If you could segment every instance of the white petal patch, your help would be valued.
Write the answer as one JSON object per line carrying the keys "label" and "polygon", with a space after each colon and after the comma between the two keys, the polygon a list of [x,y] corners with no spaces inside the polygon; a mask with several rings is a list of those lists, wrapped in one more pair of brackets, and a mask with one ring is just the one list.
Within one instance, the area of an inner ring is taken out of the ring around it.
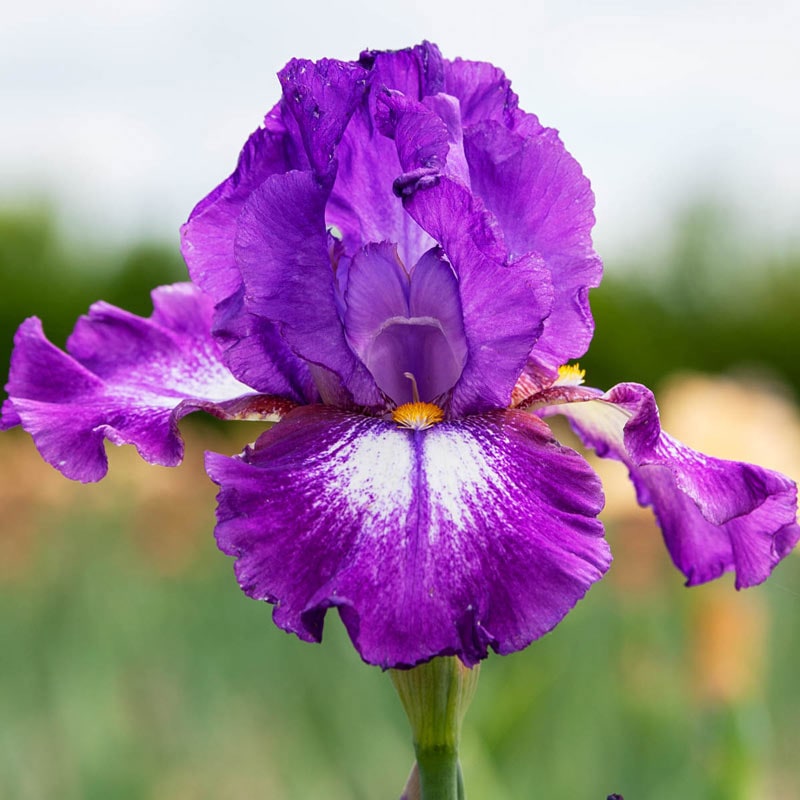
{"label": "white petal patch", "polygon": [[336,441],[319,453],[318,462],[329,478],[326,490],[316,501],[319,506],[336,505],[344,498],[350,508],[355,507],[361,509],[364,531],[375,537],[387,535],[386,519],[391,519],[396,523],[398,536],[405,531],[409,509],[413,501],[415,461],[411,435],[389,425],[369,427],[364,426],[351,431],[355,435],[345,444]]}
{"label": "white petal patch", "polygon": [[497,458],[491,464],[487,457],[486,444],[477,440],[472,431],[462,426],[441,425],[429,430],[424,440],[422,459],[422,469],[426,478],[430,501],[430,519],[428,541],[435,542],[437,531],[447,530],[453,527],[458,530],[473,530],[478,523],[476,515],[480,510],[485,498],[491,497],[495,503],[498,497],[508,497],[507,489],[498,477]]}

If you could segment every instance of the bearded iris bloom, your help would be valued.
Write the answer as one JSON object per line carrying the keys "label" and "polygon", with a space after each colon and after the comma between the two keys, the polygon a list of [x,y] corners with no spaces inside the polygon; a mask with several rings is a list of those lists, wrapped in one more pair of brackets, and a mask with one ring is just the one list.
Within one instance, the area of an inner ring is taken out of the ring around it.
{"label": "bearded iris bloom", "polygon": [[653,395],[640,384],[620,384],[606,393],[583,386],[581,372],[563,365],[585,353],[594,330],[587,293],[600,282],[601,264],[591,245],[594,198],[587,180],[554,131],[520,109],[504,73],[489,64],[446,59],[426,43],[402,52],[365,52],[357,62],[292,60],[280,74],[283,96],[245,145],[234,173],[196,206],[181,233],[191,283],[158,288],[147,320],[100,302],[79,320],[64,353],[47,341],[37,318],[24,321],[16,337],[2,427],[20,425],[31,434],[44,459],[72,480],[97,481],[107,470],[104,441],[134,445],[148,462],[175,466],[183,456],[177,421],[196,409],[227,419],[261,419],[277,423],[237,457],[208,453],[207,472],[219,486],[217,540],[222,551],[236,558],[236,578],[247,595],[273,603],[275,624],[307,641],[320,641],[326,611],[336,607],[362,659],[385,668],[412,666],[445,654],[475,665],[492,649],[503,655],[520,649],[553,628],[606,572],[612,559],[597,516],[604,502],[600,482],[582,456],[556,441],[544,419],[565,414],[587,447],[626,464],[642,504],[653,506],[671,557],[692,586],[734,570],[738,588],[761,583],[799,539],[794,482],[768,469],[699,455],[661,431]]}

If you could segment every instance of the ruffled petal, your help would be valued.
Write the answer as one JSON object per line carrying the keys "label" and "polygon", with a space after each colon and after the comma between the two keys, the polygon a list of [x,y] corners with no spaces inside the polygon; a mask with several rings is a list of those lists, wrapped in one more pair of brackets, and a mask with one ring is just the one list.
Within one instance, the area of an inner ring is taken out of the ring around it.
{"label": "ruffled petal", "polygon": [[598,455],[622,461],[628,467],[641,504],[652,506],[661,527],[667,547],[676,565],[687,578],[687,585],[699,584],[717,578],[726,571],[735,570],[737,588],[752,586],[765,580],[779,561],[790,552],[800,538],[800,528],[797,524],[797,489],[793,481],[781,474],[755,465],[712,458],[688,448],[662,431],[653,395],[645,386],[627,383],[618,385],[596,400],[553,406],[550,410],[567,416],[586,445],[595,449]]}
{"label": "ruffled petal", "polygon": [[373,85],[377,88],[384,87],[398,91],[416,100],[442,92],[444,87],[446,64],[437,46],[425,40],[421,44],[398,51],[362,51],[359,62],[374,74]]}
{"label": "ruffled petal", "polygon": [[436,243],[405,211],[399,199],[391,189],[401,170],[394,144],[377,131],[375,117],[377,97],[384,91],[392,90],[418,101],[442,91],[444,76],[444,62],[436,46],[424,41],[420,46],[393,52],[364,51],[359,62],[369,70],[370,91],[352,117],[337,150],[339,169],[326,214],[327,221],[341,231],[346,250],[352,254],[368,243],[387,241],[398,244],[402,261],[411,266]]}
{"label": "ruffled petal", "polygon": [[353,116],[337,151],[338,170],[335,184],[326,209],[326,222],[340,231],[346,252],[354,253],[367,244],[386,241],[398,244],[403,262],[412,264],[436,243],[406,212],[400,200],[393,192],[393,185],[401,170],[394,143],[387,139],[377,131],[367,101]]}
{"label": "ruffled petal", "polygon": [[602,505],[602,492],[596,477],[582,457],[558,444],[541,421],[521,412],[494,412],[455,422],[444,422],[425,431],[408,431],[379,419],[315,405],[294,410],[238,459],[209,453],[206,469],[220,487],[216,536],[221,550],[236,557],[236,576],[247,595],[274,603],[275,624],[307,641],[320,641],[326,609],[336,606],[363,660],[386,668],[410,666],[440,655],[454,654],[470,665],[485,657],[490,647],[502,654],[519,650],[554,627],[608,568],[611,557],[596,516]]}
{"label": "ruffled petal", "polygon": [[31,434],[43,458],[69,478],[85,482],[101,480],[108,468],[103,441],[135,445],[141,456],[151,463],[171,466],[180,462],[184,450],[176,422],[187,413],[200,409],[224,418],[256,417],[276,420],[295,404],[278,398],[264,398],[234,378],[221,361],[221,353],[210,333],[212,302],[190,283],[157,288],[153,293],[154,312],[148,320],[104,303],[96,303],[78,322],[68,344],[69,355],[48,342],[36,317],[24,321],[17,334],[7,389],[10,397],[3,410],[2,428],[19,424]]}
{"label": "ruffled petal", "polygon": [[511,90],[511,83],[502,70],[489,63],[457,59],[446,62],[444,92],[458,99],[460,106],[463,125],[465,129],[484,121],[494,120],[510,127],[513,123],[518,101],[516,94]]}
{"label": "ruffled petal", "polygon": [[241,152],[236,168],[232,175],[221,184],[195,207],[181,230],[181,250],[193,281],[218,303],[234,294],[242,282],[234,256],[234,243],[238,216],[249,194],[270,175],[282,173],[295,167],[291,153],[293,148],[290,136],[280,118],[280,110],[277,106],[266,118],[264,127],[258,129],[249,138]]}
{"label": "ruffled petal", "polygon": [[591,231],[594,224],[594,194],[577,161],[566,151],[555,130],[541,127],[533,117],[522,134],[497,122],[479,124],[465,134],[464,143],[473,189],[497,220],[503,231],[505,243],[511,255],[535,252],[541,255],[551,273],[555,292],[552,310],[531,354],[532,363],[552,372],[561,364],[584,354],[592,338],[594,326],[588,299],[589,289],[600,284],[602,265],[592,246]]}
{"label": "ruffled petal", "polygon": [[301,404],[319,402],[319,395],[308,364],[297,356],[288,346],[280,332],[276,323],[263,317],[248,313],[244,309],[244,290],[241,286],[239,290],[216,307],[212,332],[215,339],[223,349],[225,363],[235,377],[260,393],[285,397]]}
{"label": "ruffled petal", "polygon": [[396,183],[396,190],[403,195],[405,207],[414,219],[438,241],[458,276],[468,354],[467,362],[452,395],[451,412],[458,416],[508,405],[515,384],[544,326],[554,300],[549,269],[536,254],[528,254],[513,262],[508,261],[505,246],[493,220],[466,186],[449,173],[447,162],[451,138],[447,126],[431,109],[395,95],[385,95],[384,132],[394,136],[405,175]]}
{"label": "ruffled petal", "polygon": [[335,170],[335,152],[353,112],[364,96],[368,87],[368,72],[358,63],[324,59],[315,62],[294,58],[278,73],[283,90],[283,104],[296,122],[298,135],[304,146],[310,169],[319,177],[332,177]]}
{"label": "ruffled petal", "polygon": [[382,396],[372,376],[348,345],[336,299],[337,286],[329,255],[324,213],[328,192],[311,172],[296,171],[269,178],[252,194],[240,216],[236,247],[237,259],[245,284],[243,313],[267,320],[277,326],[282,338],[297,356],[328,371],[338,378],[324,387],[318,384],[323,400],[328,403],[373,406],[382,404]]}
{"label": "ruffled petal", "polygon": [[[347,345],[339,312],[336,278],[330,252],[324,212],[337,171],[335,151],[353,111],[366,91],[366,70],[354,63],[324,60],[315,62],[293,60],[280,72],[286,115],[293,120],[295,140],[302,141],[308,168],[270,176],[251,193],[238,219],[235,254],[245,288],[239,313],[272,323],[293,353],[309,363],[322,399],[328,403],[376,406],[384,401],[371,375]],[[261,329],[247,318],[238,325],[229,320],[226,331]]]}

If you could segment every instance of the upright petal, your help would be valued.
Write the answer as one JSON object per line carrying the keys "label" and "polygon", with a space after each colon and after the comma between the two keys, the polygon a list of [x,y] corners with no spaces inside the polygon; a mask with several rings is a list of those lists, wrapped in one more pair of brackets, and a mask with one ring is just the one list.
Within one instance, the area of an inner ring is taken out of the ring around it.
{"label": "upright petal", "polygon": [[249,138],[241,152],[235,171],[221,184],[195,207],[181,230],[181,250],[193,281],[218,303],[231,296],[241,284],[241,278],[234,257],[234,244],[238,216],[249,194],[270,175],[282,173],[295,167],[291,155],[292,145],[290,136],[280,119],[280,110],[277,106],[266,118],[264,127],[257,129]]}
{"label": "upright petal", "polygon": [[444,87],[446,63],[436,45],[424,40],[420,45],[396,51],[365,51],[361,53],[360,63],[371,71],[375,77],[373,83],[377,88],[384,87],[398,91],[416,100],[442,92]]}
{"label": "upright petal", "polygon": [[270,177],[252,194],[240,216],[237,240],[237,259],[245,284],[244,313],[276,324],[282,338],[296,355],[335,374],[334,392],[341,391],[341,396],[323,395],[323,401],[337,404],[351,401],[358,405],[371,406],[382,403],[382,397],[371,375],[348,345],[337,305],[335,276],[329,256],[324,214],[328,191],[311,172],[297,171]]}
{"label": "upright petal", "polygon": [[600,284],[602,265],[592,246],[591,231],[594,224],[594,195],[576,160],[566,151],[555,130],[543,128],[529,123],[524,135],[497,122],[485,122],[466,132],[464,143],[473,189],[498,221],[510,254],[539,253],[551,273],[555,293],[552,311],[531,355],[534,366],[542,367],[551,372],[564,363],[585,353],[593,333],[593,323],[588,300],[589,289]]}
{"label": "upright petal", "polygon": [[377,131],[366,100],[353,116],[337,151],[338,170],[335,183],[326,210],[326,222],[340,230],[346,251],[352,254],[366,244],[387,241],[398,244],[404,262],[412,264],[436,243],[405,211],[400,200],[393,192],[392,187],[401,170],[394,143],[387,139]]}
{"label": "upright petal", "polygon": [[303,143],[311,170],[318,176],[327,176],[334,167],[335,152],[353,112],[365,94],[368,84],[366,70],[357,63],[325,59],[315,62],[293,58],[279,74],[283,92],[283,103],[296,122],[299,135]]}
{"label": "upright petal", "polygon": [[[287,118],[293,121],[295,139],[302,141],[308,168],[270,176],[251,193],[238,218],[235,255],[245,289],[240,313],[272,324],[293,353],[315,367],[312,372],[323,370],[325,377],[316,382],[324,401],[371,406],[383,402],[374,380],[346,343],[336,296],[337,289],[325,220],[325,209],[337,171],[336,149],[354,110],[367,89],[366,71],[356,63],[325,60],[314,62],[293,59],[280,73]],[[237,328],[247,333],[256,327],[251,319],[238,325],[229,323],[226,330],[234,334]]]}
{"label": "upright petal", "polygon": [[536,254],[528,254],[512,262],[508,260],[505,245],[493,219],[469,189],[448,171],[449,133],[445,124],[429,107],[389,94],[384,100],[387,110],[383,118],[385,133],[394,136],[405,175],[395,185],[409,214],[439,243],[458,276],[465,333],[469,355],[460,379],[453,392],[451,408],[453,414],[461,415],[509,405],[514,385],[543,329],[553,302],[553,291],[548,268]]}
{"label": "upright petal", "polygon": [[346,250],[352,253],[369,243],[387,241],[397,244],[405,264],[413,264],[436,243],[404,210],[392,187],[401,170],[394,144],[378,132],[375,119],[377,98],[384,91],[393,90],[417,101],[442,91],[444,62],[436,46],[426,42],[416,47],[394,52],[364,51],[359,62],[369,70],[370,92],[355,111],[338,147],[337,154],[339,168],[326,213],[326,220],[341,230]]}
{"label": "upright petal", "polygon": [[519,650],[554,627],[608,567],[611,558],[596,516],[603,503],[598,480],[581,457],[555,442],[542,422],[521,412],[495,412],[418,431],[404,430],[381,420],[316,405],[295,410],[237,459],[209,453],[206,468],[220,486],[217,537],[221,550],[237,558],[236,574],[246,594],[275,604],[274,618],[277,625],[309,641],[320,641],[326,609],[336,606],[363,660],[384,667],[410,666],[440,655],[455,654],[470,665],[487,656],[489,646],[501,654]]}
{"label": "upright petal", "polygon": [[116,444],[133,444],[148,462],[172,466],[181,461],[183,448],[176,421],[189,412],[202,409],[221,417],[255,416],[274,420],[294,405],[287,400],[264,398],[234,378],[221,361],[221,354],[210,333],[212,302],[190,283],[158,288],[153,293],[154,313],[148,320],[101,302],[94,305],[87,316],[80,319],[68,343],[69,356],[46,340],[38,318],[26,319],[17,333],[7,389],[10,397],[3,409],[3,429],[18,423],[31,434],[44,459],[68,477],[85,482],[100,480],[108,470],[103,442],[105,437]]}
{"label": "upright petal", "polygon": [[456,59],[446,62],[444,92],[458,99],[464,128],[468,128],[484,121],[493,120],[512,127],[518,104],[518,98],[511,88],[511,83],[502,70],[489,63]]}
{"label": "upright petal", "polygon": [[687,586],[711,580],[730,570],[735,570],[737,588],[752,586],[765,580],[779,561],[790,552],[800,538],[800,528],[797,524],[797,490],[793,481],[781,474],[755,465],[712,458],[688,448],[662,431],[653,394],[644,386],[629,383],[618,385],[597,399],[552,407],[552,411],[566,415],[584,442],[601,456],[614,458],[627,464],[641,504],[652,506],[663,532],[666,544],[675,564],[687,576]]}

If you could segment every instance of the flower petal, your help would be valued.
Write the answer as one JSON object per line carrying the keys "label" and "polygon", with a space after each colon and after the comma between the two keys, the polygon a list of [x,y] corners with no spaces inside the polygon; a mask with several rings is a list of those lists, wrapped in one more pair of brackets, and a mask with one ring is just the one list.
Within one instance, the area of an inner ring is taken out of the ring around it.
{"label": "flower petal", "polygon": [[339,378],[330,384],[322,400],[334,404],[344,404],[350,399],[339,392],[348,391],[356,405],[371,406],[382,404],[382,397],[372,376],[348,345],[337,305],[335,277],[329,255],[324,213],[328,192],[312,173],[295,171],[269,178],[252,194],[240,216],[237,240],[237,259],[245,285],[243,312],[277,325],[282,338],[296,355],[335,374]]}
{"label": "flower petal", "polygon": [[224,362],[236,378],[262,394],[285,397],[301,404],[319,402],[319,395],[311,375],[309,365],[291,351],[274,321],[244,311],[244,290],[241,286],[239,290],[216,307],[212,332],[215,339],[224,350]]}
{"label": "flower petal", "polygon": [[383,116],[384,132],[395,137],[402,166],[406,173],[398,182],[397,189],[404,197],[404,206],[415,220],[439,243],[458,276],[465,332],[469,353],[467,362],[452,397],[451,412],[457,416],[507,406],[514,386],[543,328],[553,302],[549,270],[538,256],[530,253],[513,262],[507,260],[505,248],[494,221],[467,187],[449,173],[447,163],[450,136],[447,125],[429,108],[396,95],[385,95],[383,101],[386,110]]}
{"label": "flower petal", "polygon": [[326,213],[328,223],[336,226],[342,233],[346,251],[353,253],[368,243],[387,241],[397,244],[404,263],[412,265],[436,243],[407,213],[391,187],[401,171],[394,143],[379,133],[376,120],[376,105],[378,97],[386,90],[391,90],[417,101],[442,91],[444,79],[444,62],[436,46],[424,41],[416,47],[393,52],[364,51],[359,62],[369,70],[371,91],[354,114],[337,149],[337,159],[340,167]]}
{"label": "flower petal", "polygon": [[446,62],[444,93],[458,98],[464,129],[487,120],[495,120],[509,126],[513,124],[518,101],[516,94],[511,89],[511,83],[502,70],[489,63],[467,61],[460,59]]}
{"label": "flower petal", "polygon": [[446,61],[442,57],[438,47],[426,40],[413,47],[395,51],[362,51],[359,61],[376,76],[372,83],[378,88],[385,87],[399,91],[416,100],[441,92],[444,86]]}
{"label": "flower petal", "polygon": [[68,344],[69,355],[54,346],[45,338],[39,319],[26,319],[17,333],[7,389],[10,397],[3,409],[2,428],[19,424],[31,434],[44,459],[68,477],[85,482],[100,480],[107,472],[104,437],[116,444],[134,444],[143,458],[152,463],[174,465],[181,461],[183,448],[176,421],[197,408],[227,419],[250,416],[274,420],[294,405],[284,400],[264,398],[234,378],[221,361],[220,351],[210,334],[212,302],[190,283],[161,287],[153,292],[154,314],[147,320],[104,303],[97,303],[78,322]]}
{"label": "flower petal", "polygon": [[363,97],[368,88],[368,72],[357,63],[325,59],[314,62],[294,58],[278,73],[283,90],[283,105],[294,118],[311,170],[319,177],[328,176],[335,167],[334,157],[336,149],[353,112]]}
{"label": "flower petal", "polygon": [[[315,381],[324,402],[374,406],[383,402],[375,381],[347,344],[336,298],[337,287],[325,219],[325,209],[336,174],[335,151],[350,117],[366,91],[366,70],[354,63],[322,60],[318,62],[292,60],[280,73],[285,105],[296,129],[294,136],[303,146],[309,168],[270,176],[251,193],[238,219],[235,252],[245,290],[240,312],[275,325],[282,339],[295,354],[314,366]],[[238,325],[228,323],[228,332],[253,330],[254,322],[246,320]]]}
{"label": "flower petal", "polygon": [[295,409],[238,459],[209,453],[206,469],[220,486],[217,539],[223,552],[237,557],[236,574],[245,593],[275,604],[274,621],[307,641],[320,641],[326,609],[336,606],[363,660],[384,667],[410,666],[439,655],[456,654],[469,665],[485,657],[489,647],[502,654],[519,650],[554,627],[607,569],[611,559],[597,516],[603,502],[598,479],[580,456],[556,443],[540,420],[520,412],[494,412],[417,431],[402,430],[390,422],[320,406]]}
{"label": "flower petal", "polygon": [[788,554],[800,538],[800,528],[797,524],[797,490],[793,481],[781,474],[755,465],[712,458],[692,450],[661,431],[655,401],[651,392],[644,386],[629,383],[618,385],[596,400],[555,406],[550,411],[567,415],[584,442],[600,455],[622,461],[628,467],[641,504],[652,506],[662,529],[666,544],[675,564],[687,576],[687,586],[718,578],[725,571],[736,570],[736,588],[752,586],[765,580],[779,561]]}
{"label": "flower petal", "polygon": [[270,175],[282,173],[294,167],[291,151],[291,138],[280,118],[280,110],[278,106],[265,118],[265,125],[254,132],[243,147],[235,171],[195,207],[181,230],[181,250],[193,281],[218,303],[234,294],[241,284],[241,278],[234,257],[234,242],[238,216],[249,194]]}
{"label": "flower petal", "polygon": [[461,375],[466,356],[466,349],[456,275],[437,247],[427,252],[408,274],[398,258],[396,246],[383,243],[367,246],[356,254],[350,266],[347,279],[345,325],[348,341],[372,374],[381,390],[398,405],[412,401],[412,386],[406,374],[414,375],[420,398],[427,402],[435,401],[451,389]]}
{"label": "flower petal", "polygon": [[497,122],[481,123],[465,133],[464,144],[473,189],[497,220],[503,231],[505,243],[511,255],[535,252],[542,256],[550,271],[555,292],[552,311],[531,355],[534,364],[552,371],[568,360],[582,356],[588,347],[594,328],[588,298],[589,289],[600,284],[602,265],[592,246],[591,233],[594,222],[594,195],[579,165],[565,149],[555,130],[542,127],[534,120],[523,127],[524,135]]}

